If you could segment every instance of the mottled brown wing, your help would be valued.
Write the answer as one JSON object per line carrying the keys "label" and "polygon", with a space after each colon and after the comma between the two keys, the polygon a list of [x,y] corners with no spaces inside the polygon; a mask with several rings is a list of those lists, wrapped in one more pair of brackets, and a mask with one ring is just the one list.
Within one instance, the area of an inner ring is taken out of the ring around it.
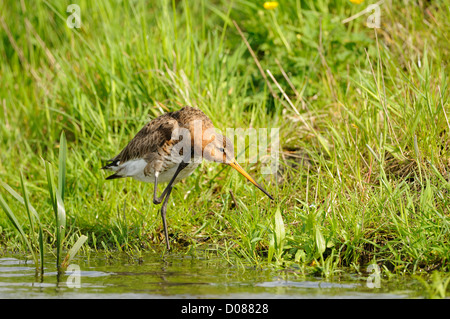
{"label": "mottled brown wing", "polygon": [[202,121],[204,129],[214,126],[211,120],[199,109],[187,106],[186,106],[178,111],[170,113],[170,116],[175,119],[179,122],[181,126],[188,128],[196,121]]}
{"label": "mottled brown wing", "polygon": [[121,164],[130,160],[148,157],[152,153],[156,153],[165,143],[171,139],[172,132],[178,125],[177,121],[170,116],[170,112],[151,121],[142,128],[121,152],[111,161],[115,162],[120,161]]}
{"label": "mottled brown wing", "polygon": [[211,121],[201,110],[187,106],[177,111],[164,114],[153,120],[143,127],[129,143],[117,156],[110,160],[111,163],[102,168],[107,169],[117,166],[119,162],[122,164],[130,160],[144,158],[144,159],[151,158],[159,152],[168,153],[175,142],[171,141],[172,133],[177,127],[182,127],[192,131],[194,121],[198,120],[202,121],[203,129],[207,129],[214,126]]}

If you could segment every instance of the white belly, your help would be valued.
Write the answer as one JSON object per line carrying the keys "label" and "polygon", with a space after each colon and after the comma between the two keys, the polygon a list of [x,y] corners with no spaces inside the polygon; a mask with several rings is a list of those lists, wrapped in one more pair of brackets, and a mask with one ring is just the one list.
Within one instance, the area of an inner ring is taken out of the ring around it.
{"label": "white belly", "polygon": [[[148,163],[144,159],[139,159],[126,162],[118,167],[117,171],[119,171],[121,176],[131,177],[136,180],[149,183],[154,183],[155,179],[154,173],[147,175],[144,174],[144,170]],[[164,171],[159,173],[158,178],[158,183],[162,183],[169,182],[174,175],[177,169],[179,164],[174,164]],[[191,175],[195,169],[201,164],[192,162],[181,171],[174,182],[174,184],[187,177]]]}
{"label": "white belly", "polygon": [[[177,176],[177,177],[174,182],[174,184],[185,178],[186,178],[192,174],[199,165],[199,163],[191,163],[183,169]],[[177,169],[179,164],[178,164],[165,171],[160,173],[158,177],[158,183],[162,183],[170,181],[174,175]],[[154,181],[154,177],[153,175],[153,179]]]}

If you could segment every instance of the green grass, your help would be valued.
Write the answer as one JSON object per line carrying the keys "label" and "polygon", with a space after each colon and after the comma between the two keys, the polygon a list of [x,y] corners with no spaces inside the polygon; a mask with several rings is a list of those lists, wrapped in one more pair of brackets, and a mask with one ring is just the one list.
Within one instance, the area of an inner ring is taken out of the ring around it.
{"label": "green grass", "polygon": [[[66,223],[66,215],[64,203],[65,178],[66,174],[67,148],[65,135],[63,132],[60,139],[58,175],[58,188],[54,184],[53,171],[51,163],[44,162],[48,186],[48,194],[54,213],[55,228],[54,235],[56,250],[56,267],[59,272],[66,269],[70,261],[76,254],[88,237],[82,234],[66,256],[63,262],[60,261],[63,253]],[[31,205],[28,192],[21,173],[20,178],[21,189],[23,197],[16,192],[7,184],[2,182],[3,188],[21,204],[25,206],[28,219],[29,235],[25,234],[22,226],[15,214],[11,209],[2,196],[0,194],[0,206],[17,232],[21,237],[24,247],[30,252],[37,271],[42,275],[44,274],[44,262],[46,251],[44,243],[43,227],[40,221],[40,217],[35,208]]]}
{"label": "green grass", "polygon": [[[83,234],[88,242],[82,249],[117,251],[139,254],[142,250],[158,250],[164,247],[159,207],[151,204],[153,186],[130,180],[105,181],[102,163],[119,152],[147,121],[167,111],[176,110],[186,104],[201,108],[219,128],[280,128],[280,171],[274,175],[260,175],[261,163],[242,165],[277,198],[272,202],[237,173],[213,163],[204,163],[190,178],[177,185],[168,206],[168,223],[175,254],[195,253],[199,249],[211,249],[231,261],[231,254],[255,265],[287,266],[297,264],[327,276],[342,266],[363,272],[368,263],[377,262],[386,273],[449,272],[450,224],[449,65],[449,13],[447,1],[386,2],[381,8],[381,28],[376,30],[365,27],[366,15],[343,25],[342,20],[366,8],[369,2],[358,5],[345,1],[283,0],[275,11],[264,10],[262,1],[197,1],[195,6],[186,1],[158,1],[140,2],[80,1],[82,29],[68,29],[65,3],[55,1],[3,2],[0,6],[0,78],[0,179],[20,193],[22,171],[30,199],[39,215],[44,244],[51,249],[72,247]],[[49,201],[47,172],[41,159],[57,164],[62,131],[67,137],[66,179]],[[33,247],[22,246],[16,229],[5,214],[0,214],[0,244],[3,249],[27,252]],[[36,232],[36,225],[31,225],[22,204],[2,193],[24,234]],[[59,197],[64,201],[66,227],[55,233],[55,206]],[[233,21],[237,22],[265,73],[263,77]],[[287,96],[288,101],[265,70],[269,70]]]}

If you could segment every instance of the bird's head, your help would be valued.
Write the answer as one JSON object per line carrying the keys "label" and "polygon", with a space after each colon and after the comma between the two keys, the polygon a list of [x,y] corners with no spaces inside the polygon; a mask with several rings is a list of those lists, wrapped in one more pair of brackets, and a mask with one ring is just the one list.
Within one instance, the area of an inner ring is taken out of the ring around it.
{"label": "bird's head", "polygon": [[241,174],[257,187],[271,199],[273,200],[273,197],[259,184],[238,164],[235,158],[234,151],[234,147],[232,141],[228,137],[221,135],[217,133],[214,133],[209,141],[211,141],[203,148],[203,157],[207,160],[222,163],[230,166],[237,170]]}
{"label": "bird's head", "polygon": [[231,163],[234,159],[234,147],[232,141],[228,137],[221,135],[217,133],[213,133],[210,139],[208,141],[210,142],[203,148],[203,155],[206,160],[220,163],[227,164]]}

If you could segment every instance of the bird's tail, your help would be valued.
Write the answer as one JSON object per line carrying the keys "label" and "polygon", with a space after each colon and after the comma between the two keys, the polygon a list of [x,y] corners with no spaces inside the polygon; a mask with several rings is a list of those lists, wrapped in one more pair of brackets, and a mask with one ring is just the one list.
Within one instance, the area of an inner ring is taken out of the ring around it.
{"label": "bird's tail", "polygon": [[123,178],[126,176],[121,176],[117,174],[114,174],[109,176],[105,179],[108,180],[110,180],[119,178]]}
{"label": "bird's tail", "polygon": [[[101,168],[101,169],[108,170],[113,170],[113,171],[117,170],[118,167],[120,162],[119,160],[110,160],[111,163],[109,163]],[[118,175],[116,172],[115,174],[111,175],[106,178],[106,180],[110,180],[120,178],[124,178],[125,176]]]}
{"label": "bird's tail", "polygon": [[120,161],[118,160],[110,160],[107,162],[111,162],[101,168],[102,169],[113,170],[118,167]]}

